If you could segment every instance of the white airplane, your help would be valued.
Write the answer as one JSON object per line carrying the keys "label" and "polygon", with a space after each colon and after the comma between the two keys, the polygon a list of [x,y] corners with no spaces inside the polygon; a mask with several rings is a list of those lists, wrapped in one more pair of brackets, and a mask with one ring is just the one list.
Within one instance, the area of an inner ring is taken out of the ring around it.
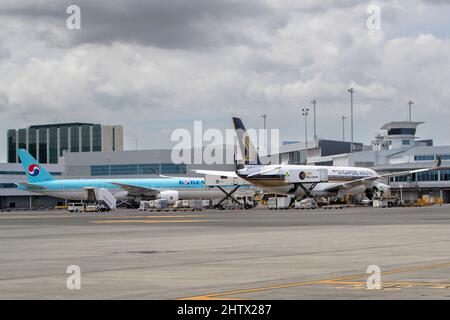
{"label": "white airplane", "polygon": [[193,170],[201,174],[225,177],[239,177],[267,191],[275,194],[300,196],[304,198],[325,197],[334,197],[341,199],[347,195],[356,195],[365,194],[371,200],[375,191],[385,192],[389,191],[389,186],[381,182],[381,180],[397,176],[401,176],[440,169],[442,159],[438,158],[436,166],[428,168],[384,174],[379,174],[373,170],[361,167],[345,167],[278,164],[280,165],[263,165],[240,118],[233,118],[234,127],[236,131],[244,165],[237,166],[235,172],[229,171],[197,170]]}

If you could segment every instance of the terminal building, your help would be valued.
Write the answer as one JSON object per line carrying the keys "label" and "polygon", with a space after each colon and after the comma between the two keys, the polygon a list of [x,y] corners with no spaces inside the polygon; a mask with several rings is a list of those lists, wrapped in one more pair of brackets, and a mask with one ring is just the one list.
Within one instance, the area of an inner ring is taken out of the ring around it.
{"label": "terminal building", "polygon": [[[121,126],[105,126],[78,123],[70,124],[49,125],[42,127],[34,126],[24,129],[8,131],[8,143],[11,136],[11,150],[24,147],[37,157],[56,178],[153,178],[159,174],[177,176],[203,176],[193,173],[193,169],[204,169],[230,171],[234,170],[234,164],[195,164],[173,163],[170,149],[123,151],[123,130]],[[263,160],[279,163],[367,167],[383,173],[434,166],[438,156],[442,159],[444,167],[450,166],[450,146],[434,146],[432,140],[419,140],[416,136],[416,131],[421,122],[391,122],[381,127],[371,144],[353,143],[355,152],[351,153],[351,142],[320,139],[305,142],[295,142],[282,145],[277,153],[262,157]],[[26,182],[26,176],[14,152],[14,156],[8,152],[8,163],[0,164],[0,208],[32,208],[53,207],[58,204],[63,204],[64,200],[46,197],[17,189],[14,182]],[[412,201],[425,195],[443,198],[444,202],[450,202],[450,169],[396,178],[388,181],[394,193],[402,192],[403,200]],[[57,159],[40,157],[42,150],[50,155],[50,149],[56,149]],[[39,145],[39,130],[44,132],[46,144]],[[224,158],[227,152],[234,153],[234,149],[224,147]],[[34,137],[33,132],[37,133],[38,137]],[[50,130],[54,136],[51,140]],[[63,137],[67,132],[67,140]],[[93,142],[98,140],[100,145]]]}
{"label": "terminal building", "polygon": [[[419,169],[436,165],[436,161],[440,156],[444,168],[450,166],[450,146],[434,146],[432,140],[419,140],[416,136],[417,127],[424,122],[415,122],[404,121],[400,122],[391,122],[386,124],[376,133],[371,145],[363,148],[362,152],[347,153],[308,158],[308,164],[321,164],[325,163],[336,166],[354,166],[371,168],[381,174],[385,173]],[[394,194],[401,194],[404,201],[414,201],[425,195],[442,198],[445,203],[450,203],[450,170],[443,170],[428,172],[393,178],[385,182],[390,185]]]}
{"label": "terminal building", "polygon": [[[273,163],[285,163],[299,165],[307,164],[308,160],[307,159],[320,157],[324,157],[339,154],[349,153],[352,145],[351,142],[321,139],[315,139],[307,143],[303,142],[294,142],[284,143],[279,149],[278,153],[263,157],[262,158]],[[356,151],[363,151],[363,143],[354,143],[352,148]],[[322,162],[317,162],[316,165],[333,165],[330,161],[326,159]]]}
{"label": "terminal building", "polygon": [[[28,182],[26,175],[21,164],[17,163],[0,163],[0,209],[16,209],[45,208],[54,207],[58,204],[63,204],[64,200],[54,198],[41,195],[18,189],[15,183]],[[45,167],[56,179],[64,178],[64,165],[60,164],[46,164]]]}
{"label": "terminal building", "polygon": [[123,127],[119,125],[105,125],[89,123],[64,123],[60,124],[34,125],[27,128],[17,129],[10,129],[7,133],[7,163],[19,163],[17,149],[25,149],[42,164],[53,164],[58,162],[58,158],[63,156],[64,152],[86,152],[123,151]]}

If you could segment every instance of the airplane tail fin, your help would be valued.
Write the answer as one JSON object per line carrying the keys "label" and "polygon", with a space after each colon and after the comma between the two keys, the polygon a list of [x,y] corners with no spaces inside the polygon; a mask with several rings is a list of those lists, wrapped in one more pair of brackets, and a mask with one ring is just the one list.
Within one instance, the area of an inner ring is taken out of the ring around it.
{"label": "airplane tail fin", "polygon": [[18,151],[18,155],[22,163],[24,170],[26,173],[29,182],[32,183],[47,181],[54,180],[54,177],[48,173],[46,169],[41,165],[40,165],[38,161],[25,150],[20,148]]}
{"label": "airplane tail fin", "polygon": [[233,122],[235,130],[237,134],[238,142],[242,157],[245,165],[249,164],[254,165],[262,165],[257,151],[253,145],[251,141],[250,137],[241,119],[239,118],[233,117]]}

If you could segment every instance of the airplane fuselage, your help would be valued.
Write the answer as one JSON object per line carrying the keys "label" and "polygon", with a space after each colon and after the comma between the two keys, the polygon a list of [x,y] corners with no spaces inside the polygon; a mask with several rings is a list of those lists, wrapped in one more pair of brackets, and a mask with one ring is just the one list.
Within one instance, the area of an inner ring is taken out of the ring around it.
{"label": "airplane fuselage", "polygon": [[[152,195],[143,195],[133,194],[113,183],[118,183],[151,189],[159,192],[172,191],[177,192],[177,198],[182,199],[202,199],[223,197],[224,193],[216,188],[205,186],[204,178],[153,178],[149,179],[66,179],[32,183],[36,186],[43,187],[43,189],[30,189],[23,185],[18,184],[19,189],[30,191],[41,194],[63,199],[76,200],[86,200],[86,188],[105,188],[115,196],[119,200],[132,199],[138,197],[146,199],[158,198],[158,194]],[[223,188],[229,189],[234,186],[226,186]]]}
{"label": "airplane fuselage", "polygon": [[[300,196],[305,194],[302,188],[296,188],[295,184],[286,181],[286,177],[290,172],[302,170],[327,170],[328,181],[317,183],[311,193],[313,196],[322,197],[334,196],[336,192],[325,191],[335,184],[375,176],[378,174],[373,170],[360,167],[346,167],[324,166],[292,165],[284,164],[286,165],[248,165],[244,168],[237,171],[237,173],[240,177],[257,186],[261,187],[266,191],[271,193],[284,195],[289,194]],[[378,182],[364,182],[345,191],[346,194],[362,194],[366,189],[371,188],[376,184],[381,184]],[[312,183],[304,183],[307,188]],[[263,172],[260,174],[254,174],[259,172]]]}

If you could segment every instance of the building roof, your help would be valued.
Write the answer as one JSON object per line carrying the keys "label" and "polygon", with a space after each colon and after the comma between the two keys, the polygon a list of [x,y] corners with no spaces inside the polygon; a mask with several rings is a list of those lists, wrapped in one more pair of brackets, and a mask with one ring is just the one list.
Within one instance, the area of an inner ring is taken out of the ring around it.
{"label": "building roof", "polygon": [[403,154],[408,155],[424,155],[443,154],[450,154],[450,146],[416,146],[406,150]]}
{"label": "building roof", "polygon": [[30,126],[30,128],[37,128],[35,129],[42,128],[53,127],[70,126],[76,126],[88,125],[90,126],[95,124],[91,123],[86,123],[78,122],[75,122],[71,123],[67,123],[51,124],[33,125]]}
{"label": "building roof", "polygon": [[398,121],[396,122],[391,122],[387,123],[380,128],[383,130],[388,130],[396,128],[417,128],[417,126],[424,123],[425,122],[418,122],[402,121]]}

